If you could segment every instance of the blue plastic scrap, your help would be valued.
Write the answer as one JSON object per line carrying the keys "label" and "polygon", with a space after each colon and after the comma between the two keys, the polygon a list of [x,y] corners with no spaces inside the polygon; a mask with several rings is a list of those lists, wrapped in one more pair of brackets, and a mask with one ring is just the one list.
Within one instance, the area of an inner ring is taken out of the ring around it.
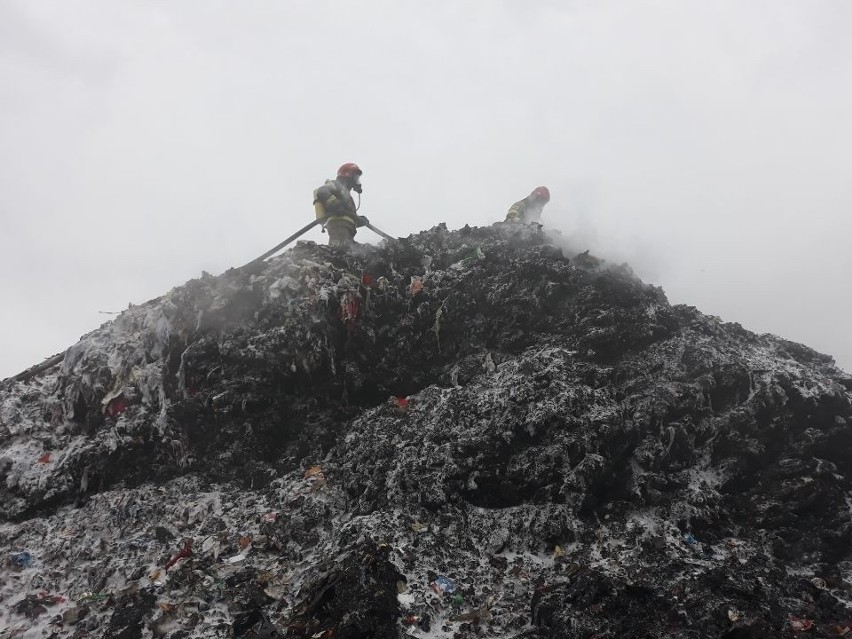
{"label": "blue plastic scrap", "polygon": [[440,575],[435,580],[435,582],[442,591],[449,593],[451,593],[455,591],[456,586],[454,582],[446,576]]}
{"label": "blue plastic scrap", "polygon": [[26,551],[11,554],[9,558],[12,564],[21,568],[30,568],[34,563],[34,557],[30,552]]}

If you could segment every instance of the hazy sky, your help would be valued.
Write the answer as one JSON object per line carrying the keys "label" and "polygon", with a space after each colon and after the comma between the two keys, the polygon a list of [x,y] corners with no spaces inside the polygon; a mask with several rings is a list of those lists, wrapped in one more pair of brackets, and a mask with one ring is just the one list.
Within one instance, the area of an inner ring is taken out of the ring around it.
{"label": "hazy sky", "polygon": [[[544,220],[605,258],[628,261],[645,280],[663,286],[672,302],[684,302],[758,332],[772,332],[829,353],[852,371],[852,215],[852,1],[516,1],[485,0],[328,2],[320,0],[170,1],[0,0],[0,379],[71,345],[115,312],[157,296],[193,277],[246,263],[312,219],[311,192],[343,162],[356,161],[365,170],[362,213],[391,235],[406,235],[445,221],[450,228],[502,220],[509,205],[542,183],[554,194]],[[378,241],[365,229],[358,240]]]}

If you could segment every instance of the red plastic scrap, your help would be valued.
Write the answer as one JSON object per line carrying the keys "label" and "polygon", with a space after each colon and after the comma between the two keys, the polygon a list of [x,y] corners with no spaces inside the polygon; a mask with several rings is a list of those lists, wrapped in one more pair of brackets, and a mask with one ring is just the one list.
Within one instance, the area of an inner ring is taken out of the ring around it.
{"label": "red plastic scrap", "polygon": [[418,276],[412,276],[410,286],[410,292],[412,296],[413,296],[421,292],[424,286],[422,279]]}
{"label": "red plastic scrap", "polygon": [[360,296],[355,293],[348,292],[341,299],[338,313],[340,320],[350,328],[358,318],[360,313]]}
{"label": "red plastic scrap", "polygon": [[52,453],[48,452],[40,456],[37,460],[37,462],[43,464],[47,464],[51,462],[51,454]]}
{"label": "red plastic scrap", "polygon": [[193,555],[192,549],[193,541],[191,538],[185,540],[183,548],[169,560],[165,567],[165,570],[168,570],[181,559],[184,558],[189,557]]}
{"label": "red plastic scrap", "polygon": [[362,276],[362,283],[364,286],[368,286],[368,287],[372,285],[374,280],[373,279],[372,275],[368,274],[369,273],[364,273]]}
{"label": "red plastic scrap", "polygon": [[273,511],[263,515],[261,518],[263,522],[271,523],[275,522],[278,516],[278,511]]}
{"label": "red plastic scrap", "polygon": [[814,622],[809,619],[801,619],[791,615],[790,618],[790,625],[792,629],[796,632],[801,632],[809,630],[814,627]]}
{"label": "red plastic scrap", "polygon": [[397,408],[403,411],[408,410],[411,405],[411,400],[407,397],[396,396],[392,399]]}
{"label": "red plastic scrap", "polygon": [[114,418],[120,415],[127,410],[129,404],[127,400],[122,394],[110,400],[104,410],[105,415],[108,417]]}

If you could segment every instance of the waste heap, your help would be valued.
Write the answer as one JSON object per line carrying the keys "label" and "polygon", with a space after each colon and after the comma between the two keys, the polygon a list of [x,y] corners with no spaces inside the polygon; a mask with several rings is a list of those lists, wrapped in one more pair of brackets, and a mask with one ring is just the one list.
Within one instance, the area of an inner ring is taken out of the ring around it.
{"label": "waste heap", "polygon": [[572,261],[540,229],[500,224],[449,232],[443,225],[407,238],[346,253],[305,241],[273,261],[190,281],[156,300],[129,309],[70,348],[61,363],[24,381],[6,381],[0,390],[0,631],[3,637],[187,638],[192,637],[523,637],[527,638],[852,636],[852,379],[823,354],[770,335],[757,335],[686,306],[671,306],[661,289],[642,283],[627,266]]}

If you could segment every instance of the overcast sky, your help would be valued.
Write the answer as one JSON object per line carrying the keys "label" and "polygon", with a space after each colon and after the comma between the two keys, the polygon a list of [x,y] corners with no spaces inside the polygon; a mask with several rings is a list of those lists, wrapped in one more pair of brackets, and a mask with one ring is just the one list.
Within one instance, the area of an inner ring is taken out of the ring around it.
{"label": "overcast sky", "polygon": [[[604,257],[629,262],[644,280],[663,286],[672,302],[689,304],[758,332],[772,332],[834,355],[840,365],[852,372],[852,250],[852,1],[540,1],[458,0],[280,1],[0,0],[0,379],[65,349],[127,305],[153,299],[205,270],[214,274],[249,261],[312,219],[312,191],[343,162],[356,161],[364,170],[363,214],[392,235],[406,235],[445,221],[451,229],[501,220],[509,205],[542,183],[554,194],[544,221]],[[378,241],[365,229],[358,240]]]}

